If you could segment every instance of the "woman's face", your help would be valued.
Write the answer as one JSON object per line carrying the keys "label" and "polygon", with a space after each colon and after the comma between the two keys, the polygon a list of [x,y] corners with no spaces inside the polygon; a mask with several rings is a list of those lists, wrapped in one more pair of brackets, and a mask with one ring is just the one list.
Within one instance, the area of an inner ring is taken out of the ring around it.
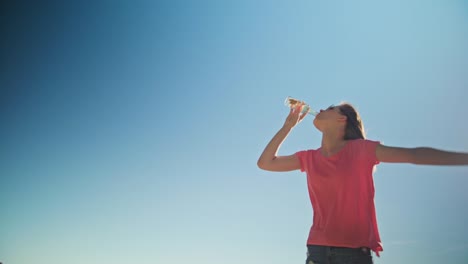
{"label": "woman's face", "polygon": [[330,106],[324,110],[322,109],[320,109],[319,114],[315,117],[319,117],[319,115],[321,119],[329,118],[343,116],[340,111],[339,106],[332,105]]}
{"label": "woman's face", "polygon": [[322,132],[325,127],[325,126],[342,123],[343,119],[346,120],[346,118],[340,111],[339,106],[337,106],[331,105],[331,106],[325,109],[325,110],[321,109],[314,119],[314,125]]}

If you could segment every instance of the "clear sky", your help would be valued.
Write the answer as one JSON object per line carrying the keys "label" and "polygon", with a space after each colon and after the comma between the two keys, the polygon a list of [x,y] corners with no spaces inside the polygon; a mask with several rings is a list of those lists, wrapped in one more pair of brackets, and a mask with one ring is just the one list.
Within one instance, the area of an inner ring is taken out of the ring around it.
{"label": "clear sky", "polygon": [[[131,263],[148,264],[218,263],[269,264],[304,263],[305,245],[313,214],[307,192],[305,175],[299,172],[275,173],[258,170],[256,162],[264,147],[281,126],[289,110],[282,104],[287,95],[305,100],[316,110],[345,100],[353,103],[361,112],[369,139],[378,140],[388,145],[408,147],[425,146],[468,152],[467,98],[468,93],[468,2],[460,0],[257,1],[249,0],[223,1],[79,1],[75,3],[17,3],[2,7],[0,68],[0,261],[6,264],[79,264]],[[401,164],[380,164],[375,174],[376,206],[384,252],[374,263],[465,263],[468,258],[468,166],[442,167]],[[320,147],[321,136],[313,126],[311,117],[306,117],[283,144],[280,154],[291,154],[300,150]]]}

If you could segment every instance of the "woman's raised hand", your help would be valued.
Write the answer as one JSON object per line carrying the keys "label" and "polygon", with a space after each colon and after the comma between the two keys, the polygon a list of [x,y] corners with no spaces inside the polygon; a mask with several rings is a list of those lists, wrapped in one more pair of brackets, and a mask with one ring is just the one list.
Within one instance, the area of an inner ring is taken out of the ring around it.
{"label": "woman's raised hand", "polygon": [[292,107],[291,107],[289,115],[288,115],[284,124],[284,127],[291,128],[292,128],[302,121],[302,119],[306,116],[308,112],[301,114],[302,107],[305,105],[303,102],[301,102]]}

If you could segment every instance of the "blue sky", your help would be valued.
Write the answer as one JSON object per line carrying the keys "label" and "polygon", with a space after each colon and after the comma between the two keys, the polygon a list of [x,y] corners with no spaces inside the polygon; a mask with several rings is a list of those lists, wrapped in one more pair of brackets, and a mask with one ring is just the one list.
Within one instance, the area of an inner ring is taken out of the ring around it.
{"label": "blue sky", "polygon": [[[172,263],[304,263],[305,245],[313,214],[308,198],[305,175],[299,172],[273,173],[259,170],[255,163],[266,144],[281,126],[288,112],[282,101],[287,95],[306,100],[315,110],[348,100],[360,110],[369,138],[389,145],[409,147],[424,146],[467,152],[468,44],[468,5],[466,1],[246,1],[93,1],[77,3],[17,4],[4,8],[1,49],[0,112],[2,127],[0,131],[0,209],[2,213],[0,228],[0,260],[4,263]],[[468,167],[442,167],[401,164],[380,164],[375,175],[376,207],[384,251],[374,263],[461,263],[468,258],[467,202]],[[319,146],[321,138],[313,126],[311,117],[307,117],[289,136],[279,153],[285,155]]]}

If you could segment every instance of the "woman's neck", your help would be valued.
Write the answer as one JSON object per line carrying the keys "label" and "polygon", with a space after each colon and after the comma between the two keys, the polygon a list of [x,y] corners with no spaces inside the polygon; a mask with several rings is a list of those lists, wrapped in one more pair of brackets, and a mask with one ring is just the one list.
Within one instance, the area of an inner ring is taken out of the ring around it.
{"label": "woman's neck", "polygon": [[323,133],[322,138],[321,148],[322,154],[326,156],[330,156],[338,152],[345,146],[347,142],[344,138],[342,133],[336,133],[330,132],[328,133]]}

